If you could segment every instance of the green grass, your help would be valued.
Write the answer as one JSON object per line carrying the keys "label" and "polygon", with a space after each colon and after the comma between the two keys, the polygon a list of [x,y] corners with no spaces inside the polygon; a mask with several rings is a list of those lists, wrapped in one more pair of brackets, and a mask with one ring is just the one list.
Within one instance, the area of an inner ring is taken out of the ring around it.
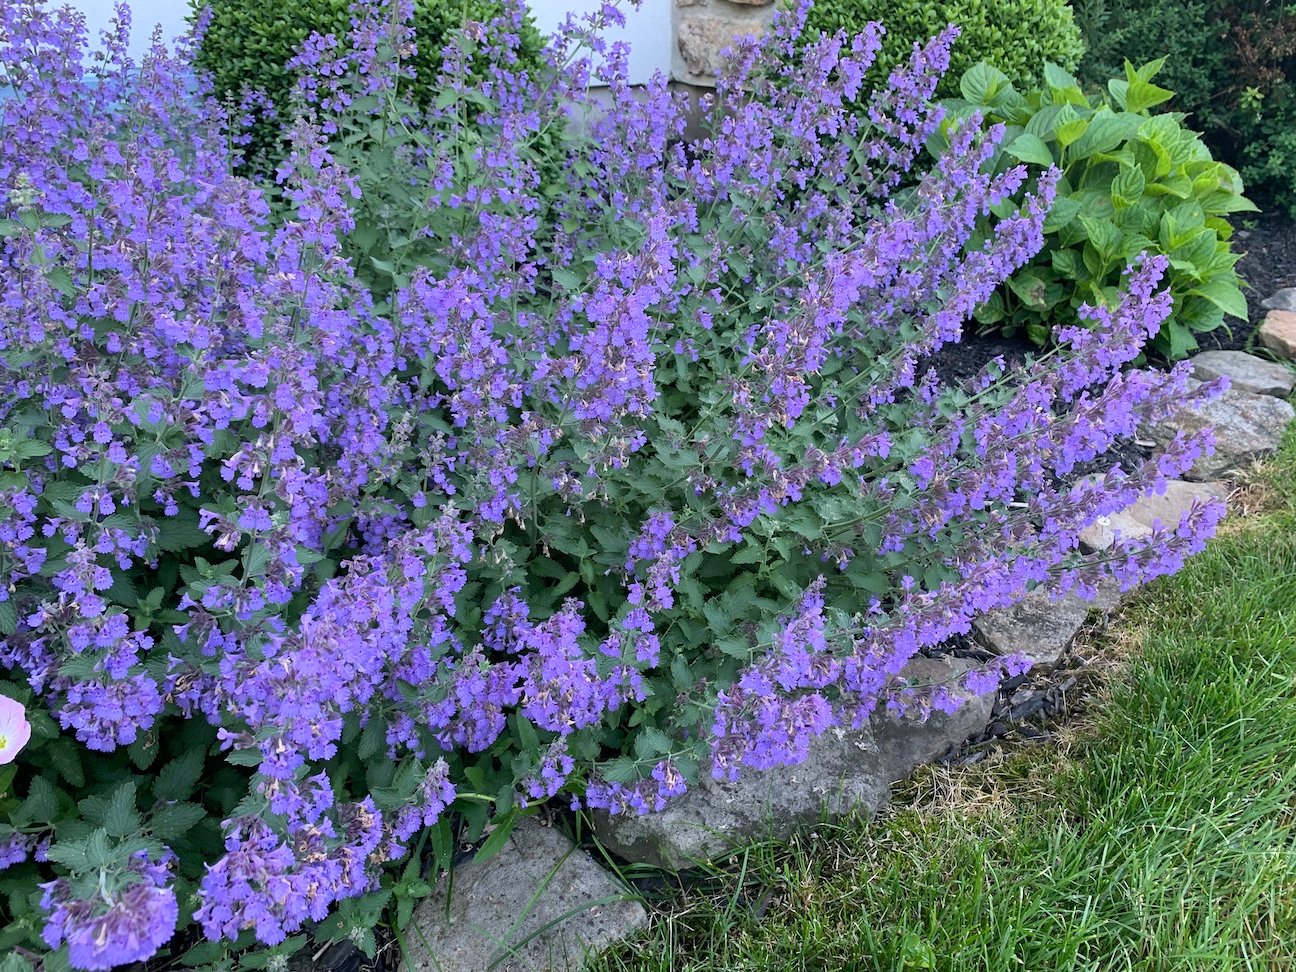
{"label": "green grass", "polygon": [[[1109,690],[1094,701],[1078,739],[1064,750],[1051,746],[1022,751],[988,770],[928,771],[909,787],[909,806],[875,821],[825,825],[794,842],[761,846],[717,867],[715,875],[659,901],[650,932],[602,958],[598,970],[948,970],[952,972],[1052,972],[1056,970],[1296,970],[1296,435],[1289,435],[1287,447],[1262,475],[1263,509],[1231,526],[1177,576],[1153,585],[1134,600],[1118,625],[1123,648],[1133,655]],[[946,792],[936,799],[920,798],[939,783]]]}

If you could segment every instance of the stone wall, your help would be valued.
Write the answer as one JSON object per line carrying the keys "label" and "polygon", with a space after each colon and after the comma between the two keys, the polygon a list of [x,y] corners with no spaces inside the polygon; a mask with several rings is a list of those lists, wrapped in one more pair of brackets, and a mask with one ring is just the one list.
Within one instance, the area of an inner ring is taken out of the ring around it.
{"label": "stone wall", "polygon": [[672,3],[675,40],[670,74],[675,81],[694,86],[712,86],[723,62],[720,53],[743,35],[751,36],[761,33],[772,19],[776,8],[775,0],[657,0]]}

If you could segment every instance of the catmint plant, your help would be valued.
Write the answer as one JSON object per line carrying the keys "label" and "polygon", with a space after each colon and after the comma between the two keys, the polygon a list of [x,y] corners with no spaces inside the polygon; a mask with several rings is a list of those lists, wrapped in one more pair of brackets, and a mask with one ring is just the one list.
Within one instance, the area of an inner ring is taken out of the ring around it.
{"label": "catmint plant", "polygon": [[[543,70],[519,58],[523,7],[463,29],[442,53],[439,96],[424,108],[410,93],[414,45],[408,1],[358,0],[350,39],[313,35],[301,49],[285,136],[292,147],[272,186],[238,177],[245,107],[218,104],[192,66],[192,40],[127,58],[128,11],[91,55],[80,15],[21,0],[2,8],[0,58],[9,95],[0,104],[0,692],[25,709],[31,741],[0,773],[1,944],[81,969],[108,969],[202,938],[186,961],[228,968],[236,951],[259,943],[277,969],[309,930],[370,948],[385,907],[398,923],[458,842],[502,833],[538,804],[653,813],[706,773],[722,779],[800,761],[823,731],[861,725],[880,706],[914,719],[994,688],[1010,657],[968,674],[959,685],[909,685],[905,663],[1035,589],[1086,594],[1172,572],[1210,535],[1222,509],[1214,503],[1099,555],[1081,553],[1078,532],[1186,469],[1211,443],[1203,432],[1130,469],[1101,460],[1143,423],[1217,387],[1131,366],[1170,310],[1158,258],[1134,263],[1119,298],[1057,332],[1058,349],[1020,366],[994,361],[971,383],[945,382],[928,364],[1003,281],[1037,252],[1059,174],[990,169],[1002,129],[964,118],[929,171],[915,171],[943,115],[931,100],[956,30],[921,45],[878,91],[862,89],[883,32],[801,38],[804,10],[783,14],[764,38],[739,40],[717,89],[693,107],[661,77],[638,89],[626,82],[627,48],[601,36],[622,17],[614,4],[569,20],[550,42]],[[980,221],[1009,198],[1023,201],[969,254]],[[705,134],[684,138],[690,110]]]}

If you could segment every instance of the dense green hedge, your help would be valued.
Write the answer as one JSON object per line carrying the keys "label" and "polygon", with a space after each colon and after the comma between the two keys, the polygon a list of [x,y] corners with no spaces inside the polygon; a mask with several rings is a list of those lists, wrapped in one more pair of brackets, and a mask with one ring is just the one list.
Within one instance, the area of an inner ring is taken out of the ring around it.
{"label": "dense green hedge", "polygon": [[[285,108],[294,78],[286,66],[301,44],[313,31],[347,37],[350,27],[349,0],[205,0],[213,15],[199,51],[198,65],[210,75],[218,96],[237,98],[248,88],[262,91],[276,108]],[[486,21],[499,14],[501,7],[499,0],[414,0],[417,55],[411,60],[417,76],[412,94],[417,102],[426,105],[435,93],[435,82],[450,33],[467,21]],[[263,116],[254,124],[252,144],[247,154],[251,168],[265,172],[281,156],[280,124]],[[538,63],[544,39],[529,21],[523,40],[523,53]]]}
{"label": "dense green hedge", "polygon": [[945,96],[957,95],[957,79],[978,62],[985,61],[1000,70],[1017,86],[1026,86],[1039,79],[1046,60],[1073,70],[1084,55],[1084,42],[1066,0],[951,0],[939,3],[932,0],[817,0],[808,17],[808,29],[832,32],[840,28],[852,35],[859,32],[870,21],[881,21],[887,30],[877,69],[885,72],[908,55],[915,41],[925,41],[953,22],[962,29],[951,58],[951,65],[938,93]]}

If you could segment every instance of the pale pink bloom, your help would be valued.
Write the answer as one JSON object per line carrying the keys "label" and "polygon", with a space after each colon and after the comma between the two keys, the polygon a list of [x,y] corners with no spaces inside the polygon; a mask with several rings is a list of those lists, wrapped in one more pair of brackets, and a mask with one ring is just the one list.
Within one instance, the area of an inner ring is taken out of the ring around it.
{"label": "pale pink bloom", "polygon": [[31,727],[26,718],[25,706],[15,700],[0,694],[0,765],[12,762],[31,737]]}

